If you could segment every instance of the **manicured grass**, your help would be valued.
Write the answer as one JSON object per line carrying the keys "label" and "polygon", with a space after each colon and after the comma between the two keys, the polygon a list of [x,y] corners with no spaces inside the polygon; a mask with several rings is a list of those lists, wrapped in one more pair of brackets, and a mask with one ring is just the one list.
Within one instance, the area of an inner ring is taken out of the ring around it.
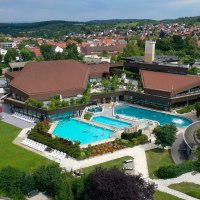
{"label": "manicured grass", "polygon": [[171,188],[175,190],[179,191],[193,197],[200,199],[200,185],[192,183],[186,182],[180,182],[182,183],[172,184],[168,187]]}
{"label": "manicured grass", "polygon": [[120,170],[122,170],[123,166],[123,162],[130,159],[134,159],[133,158],[129,156],[125,156],[127,157],[124,157],[110,161],[99,164],[89,167],[83,169],[83,172],[87,174],[94,170],[97,167],[111,168],[114,167]]}
{"label": "manicured grass", "polygon": [[157,200],[182,200],[182,199],[167,193],[162,192],[157,190],[154,194],[154,198],[152,199]]}
{"label": "manicured grass", "polygon": [[159,148],[155,148],[157,149],[154,149],[147,151],[146,152],[147,161],[149,173],[149,177],[153,179],[153,178],[157,179],[157,170],[162,166],[167,166],[173,164],[175,164],[174,163],[171,157],[170,150],[163,150]]}
{"label": "manicured grass", "polygon": [[53,162],[39,155],[14,144],[11,142],[14,140],[21,130],[21,129],[1,121],[0,122],[0,168],[2,168],[8,166],[19,168],[26,171],[31,171],[41,165],[49,164]]}

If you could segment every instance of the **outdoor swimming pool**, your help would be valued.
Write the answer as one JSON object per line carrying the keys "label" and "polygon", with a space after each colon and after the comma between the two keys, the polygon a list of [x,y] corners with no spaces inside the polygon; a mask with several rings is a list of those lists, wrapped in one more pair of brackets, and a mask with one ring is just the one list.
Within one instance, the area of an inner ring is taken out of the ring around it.
{"label": "outdoor swimming pool", "polygon": [[93,121],[108,125],[112,126],[116,128],[120,128],[129,127],[133,124],[125,122],[123,122],[123,121],[110,118],[102,116],[97,116],[92,118]]}
{"label": "outdoor swimming pool", "polygon": [[118,105],[120,106],[115,106],[115,114],[121,114],[137,118],[142,119],[147,119],[157,121],[161,124],[160,125],[170,124],[174,124],[180,127],[184,127],[189,125],[193,122],[192,121],[186,118],[173,115],[164,113],[157,111],[147,109],[133,106],[123,105]]}
{"label": "outdoor swimming pool", "polygon": [[97,142],[103,140],[109,139],[113,132],[113,131],[108,129],[102,128],[98,126],[92,125],[88,123],[82,122],[78,120],[74,119],[69,119],[71,120],[61,120],[56,127],[53,132],[53,134],[59,137],[71,140],[72,141],[80,141],[81,144],[89,144],[93,142]]}

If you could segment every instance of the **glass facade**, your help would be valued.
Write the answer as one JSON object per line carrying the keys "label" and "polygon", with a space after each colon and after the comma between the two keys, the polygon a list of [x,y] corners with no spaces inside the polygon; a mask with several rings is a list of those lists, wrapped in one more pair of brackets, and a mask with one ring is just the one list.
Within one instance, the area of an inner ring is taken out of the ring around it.
{"label": "glass facade", "polygon": [[48,115],[48,119],[51,121],[60,120],[61,119],[73,117],[77,117],[80,116],[81,112],[82,111],[74,111],[72,112],[58,113],[56,114]]}
{"label": "glass facade", "polygon": [[24,108],[23,108],[16,106],[12,105],[11,107],[11,111],[14,113],[15,112],[23,114],[29,116],[34,117],[40,119],[41,118],[41,114],[42,113],[38,112]]}

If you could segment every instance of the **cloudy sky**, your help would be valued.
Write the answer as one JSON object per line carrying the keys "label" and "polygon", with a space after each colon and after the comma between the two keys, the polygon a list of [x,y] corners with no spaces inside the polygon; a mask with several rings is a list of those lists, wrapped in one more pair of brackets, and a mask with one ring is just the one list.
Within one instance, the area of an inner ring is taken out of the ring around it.
{"label": "cloudy sky", "polygon": [[180,17],[191,16],[196,16],[200,15],[200,0],[0,0],[0,22],[28,22],[50,20],[56,20],[79,21],[85,21],[97,19],[141,19],[171,19]]}

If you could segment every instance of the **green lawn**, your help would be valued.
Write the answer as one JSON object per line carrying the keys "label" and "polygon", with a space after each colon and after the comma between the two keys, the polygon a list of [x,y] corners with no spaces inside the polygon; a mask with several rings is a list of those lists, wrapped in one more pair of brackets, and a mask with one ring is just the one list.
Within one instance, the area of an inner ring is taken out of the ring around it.
{"label": "green lawn", "polygon": [[87,174],[94,170],[97,167],[101,167],[99,166],[106,168],[110,168],[115,167],[119,169],[120,170],[122,170],[123,166],[123,162],[130,159],[134,159],[133,158],[129,156],[125,156],[127,157],[124,157],[110,161],[99,164],[89,167],[83,169],[83,172]]}
{"label": "green lawn", "polygon": [[149,177],[152,178],[158,178],[157,175],[156,171],[162,166],[166,166],[169,165],[174,164],[173,159],[172,161],[170,150],[166,151],[168,150],[163,151],[163,150],[159,148],[155,148],[157,149],[154,149],[147,151],[146,152],[147,161],[149,173]]}
{"label": "green lawn", "polygon": [[182,200],[182,199],[175,196],[171,195],[167,193],[162,192],[157,190],[154,194],[154,200]]}
{"label": "green lawn", "polygon": [[49,163],[53,162],[37,154],[27,150],[12,143],[12,142],[16,137],[19,133],[21,129],[1,121],[0,122],[0,168],[8,166],[19,168],[26,171],[31,171],[40,165],[51,164]]}
{"label": "green lawn", "polygon": [[172,184],[168,187],[171,188],[175,190],[179,191],[193,197],[200,199],[200,185],[192,183],[186,182],[180,182],[182,183]]}

